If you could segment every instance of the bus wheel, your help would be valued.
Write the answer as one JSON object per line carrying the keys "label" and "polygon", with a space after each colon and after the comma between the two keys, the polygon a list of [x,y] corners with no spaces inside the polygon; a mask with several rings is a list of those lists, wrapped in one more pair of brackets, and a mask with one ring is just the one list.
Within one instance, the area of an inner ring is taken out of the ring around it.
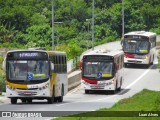
{"label": "bus wheel", "polygon": [[64,90],[64,86],[62,84],[61,94],[62,95],[57,98],[58,102],[63,102]]}
{"label": "bus wheel", "polygon": [[124,62],[124,67],[127,68],[128,67],[126,62],[125,64]]}
{"label": "bus wheel", "polygon": [[149,68],[150,64],[146,64],[145,67],[145,68]]}
{"label": "bus wheel", "polygon": [[154,56],[153,54],[153,58],[151,63],[149,64],[153,65],[154,60]]}
{"label": "bus wheel", "polygon": [[89,94],[89,90],[85,90],[85,94]]}
{"label": "bus wheel", "polygon": [[21,99],[22,103],[25,103],[27,101],[25,100],[27,99],[23,98]]}
{"label": "bus wheel", "polygon": [[17,98],[11,98],[11,104],[16,104],[17,102]]}
{"label": "bus wheel", "polygon": [[[46,100],[48,101],[49,104],[53,104],[55,100],[54,100],[56,98],[54,97],[54,91],[52,92],[52,97],[51,97]],[[54,89],[53,89],[54,90]]]}
{"label": "bus wheel", "polygon": [[27,101],[28,103],[32,103],[32,99],[27,99]]}
{"label": "bus wheel", "polygon": [[120,82],[120,87],[116,89],[118,90],[116,91],[121,91],[122,82],[122,78]]}
{"label": "bus wheel", "polygon": [[112,94],[115,94],[117,89],[117,82],[116,80],[116,85],[114,90],[111,91]]}
{"label": "bus wheel", "polygon": [[112,90],[111,93],[111,94],[115,94],[116,92],[116,90]]}

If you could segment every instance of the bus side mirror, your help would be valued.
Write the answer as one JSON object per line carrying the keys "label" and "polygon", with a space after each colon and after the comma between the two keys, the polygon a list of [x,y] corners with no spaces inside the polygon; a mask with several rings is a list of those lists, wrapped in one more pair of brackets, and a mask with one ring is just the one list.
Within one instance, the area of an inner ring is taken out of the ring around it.
{"label": "bus side mirror", "polygon": [[5,72],[6,70],[6,61],[3,61],[2,66],[2,68]]}
{"label": "bus side mirror", "polygon": [[80,62],[80,68],[82,71],[82,59]]}
{"label": "bus side mirror", "polygon": [[121,46],[123,46],[124,40],[125,39],[121,40]]}
{"label": "bus side mirror", "polygon": [[51,71],[54,71],[54,65],[51,61]]}

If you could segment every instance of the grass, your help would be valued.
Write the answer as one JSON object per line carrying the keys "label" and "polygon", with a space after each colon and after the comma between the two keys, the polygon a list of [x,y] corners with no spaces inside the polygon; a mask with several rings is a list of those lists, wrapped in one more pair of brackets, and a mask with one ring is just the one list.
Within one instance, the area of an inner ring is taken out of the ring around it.
{"label": "grass", "polygon": [[[115,104],[112,108],[105,108],[97,110],[97,111],[85,113],[73,115],[70,116],[57,118],[56,120],[138,120],[136,119],[145,120],[159,120],[160,114],[160,91],[153,91],[145,89],[140,92],[129,98],[120,100],[119,102]],[[157,115],[159,112],[159,117],[138,117],[140,112],[140,114],[144,113],[148,113],[148,111],[154,113],[154,111]],[[113,117],[115,115],[118,117]],[[108,116],[113,116],[111,117],[106,117]],[[158,113],[156,112],[159,111]]]}

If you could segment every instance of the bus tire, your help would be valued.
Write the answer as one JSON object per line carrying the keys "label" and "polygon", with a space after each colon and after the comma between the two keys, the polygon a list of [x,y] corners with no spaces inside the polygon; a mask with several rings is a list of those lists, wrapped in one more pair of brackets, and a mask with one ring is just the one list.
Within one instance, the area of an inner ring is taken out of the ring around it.
{"label": "bus tire", "polygon": [[24,98],[21,99],[22,103],[26,103],[26,99]]}
{"label": "bus tire", "polygon": [[48,103],[49,104],[53,104],[55,100],[54,93],[54,89],[53,87],[52,97],[50,97],[47,99]]}
{"label": "bus tire", "polygon": [[117,89],[118,89],[117,86],[117,82],[116,80],[116,85],[114,90],[111,91],[112,94],[115,94]]}
{"label": "bus tire", "polygon": [[154,56],[153,54],[152,63],[151,61],[150,65],[153,65],[154,60]]}
{"label": "bus tire", "polygon": [[26,100],[28,104],[29,103],[32,103],[32,99],[30,98]]}
{"label": "bus tire", "polygon": [[58,102],[63,102],[64,90],[64,85],[62,85],[61,92],[61,96],[57,97]]}
{"label": "bus tire", "polygon": [[111,94],[115,94],[116,92],[116,90],[111,90]]}
{"label": "bus tire", "polygon": [[89,94],[89,90],[85,90],[85,94]]}
{"label": "bus tire", "polygon": [[124,67],[127,68],[127,63],[124,63]]}
{"label": "bus tire", "polygon": [[120,86],[121,87],[117,88],[117,91],[121,91],[122,82],[122,78],[121,77]]}
{"label": "bus tire", "polygon": [[11,104],[16,104],[17,102],[17,98],[11,98]]}

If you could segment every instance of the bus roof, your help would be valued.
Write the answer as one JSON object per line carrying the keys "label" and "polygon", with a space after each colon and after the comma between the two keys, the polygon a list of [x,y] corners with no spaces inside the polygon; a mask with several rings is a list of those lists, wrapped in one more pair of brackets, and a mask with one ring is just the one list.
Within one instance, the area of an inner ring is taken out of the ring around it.
{"label": "bus roof", "polygon": [[102,55],[111,56],[122,55],[125,53],[121,50],[110,50],[102,49],[100,50],[95,50],[85,54],[82,56],[89,55]]}
{"label": "bus roof", "polygon": [[127,35],[136,35],[149,37],[154,36],[156,36],[156,33],[143,31],[134,31],[124,34],[124,36]]}
{"label": "bus roof", "polygon": [[25,49],[21,50],[23,49],[19,50],[11,50],[6,53],[17,52],[27,52],[31,51],[36,52],[45,52],[49,54],[55,54],[66,55],[66,53],[65,52],[57,51],[51,51],[41,50],[37,50],[31,49],[33,50],[29,49],[23,50]]}
{"label": "bus roof", "polygon": [[24,50],[21,49],[17,50],[11,50],[6,53],[15,52],[23,52],[32,51],[36,51],[45,52],[47,51],[41,50],[26,50],[28,49]]}

